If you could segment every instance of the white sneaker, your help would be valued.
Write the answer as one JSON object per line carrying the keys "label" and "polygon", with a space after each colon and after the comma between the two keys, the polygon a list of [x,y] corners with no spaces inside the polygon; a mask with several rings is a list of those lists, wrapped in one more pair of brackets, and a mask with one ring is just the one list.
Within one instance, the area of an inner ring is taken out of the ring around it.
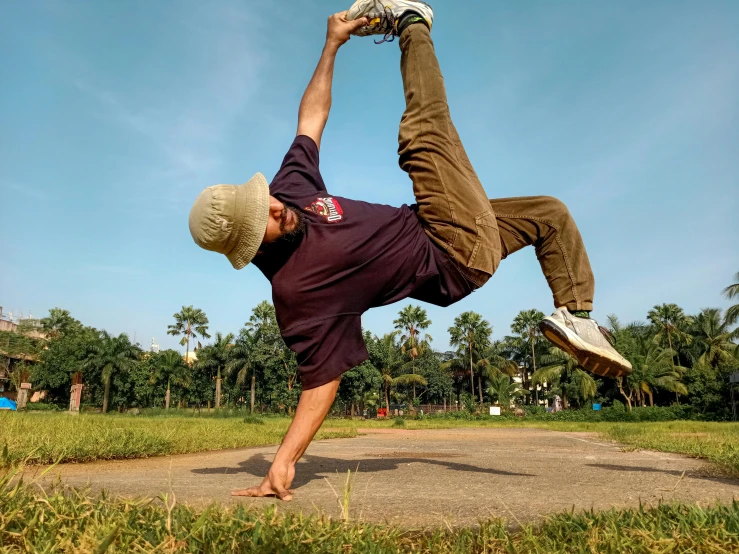
{"label": "white sneaker", "polygon": [[632,372],[632,364],[618,353],[607,339],[608,331],[599,326],[595,320],[573,316],[566,308],[558,308],[556,312],[551,316],[544,318],[539,327],[541,331],[547,339],[561,349],[577,359],[580,365],[587,370],[598,375],[609,377],[624,377]]}
{"label": "white sneaker", "polygon": [[353,34],[358,36],[385,35],[385,41],[392,41],[397,34],[397,28],[398,22],[403,14],[408,11],[413,11],[422,16],[428,25],[429,30],[432,26],[434,17],[432,8],[426,2],[410,0],[357,0],[348,11],[346,18],[350,21],[366,16],[370,22],[368,26],[362,27]]}

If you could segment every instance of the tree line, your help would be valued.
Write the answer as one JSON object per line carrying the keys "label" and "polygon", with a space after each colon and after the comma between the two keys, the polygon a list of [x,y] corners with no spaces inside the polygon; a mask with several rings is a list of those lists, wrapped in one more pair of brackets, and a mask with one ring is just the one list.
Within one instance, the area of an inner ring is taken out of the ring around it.
{"label": "tree line", "polygon": [[[507,408],[517,404],[549,405],[558,396],[566,407],[582,408],[594,402],[608,405],[616,401],[632,406],[689,404],[704,417],[723,420],[730,417],[730,375],[739,370],[738,328],[739,304],[724,312],[709,307],[691,315],[675,304],[662,304],[647,312],[645,321],[624,324],[614,315],[609,316],[607,331],[619,351],[633,364],[634,372],[624,379],[605,379],[582,370],[577,361],[544,339],[537,328],[544,314],[537,310],[521,311],[510,324],[510,334],[494,341],[492,324],[473,310],[459,314],[448,331],[451,351],[436,351],[426,330],[432,325],[424,308],[412,304],[399,311],[392,332],[379,336],[364,330],[370,360],[344,374],[334,408],[336,412],[356,414],[382,407],[436,405],[474,411],[491,402]],[[24,381],[31,380],[35,390],[46,390],[48,400],[65,406],[73,379],[81,379],[85,386],[84,403],[104,411],[154,407],[247,407],[250,411],[293,413],[301,392],[297,360],[280,336],[273,305],[264,301],[255,307],[239,333],[210,332],[209,320],[203,310],[184,305],[166,332],[180,338],[186,356],[173,349],[149,353],[123,333],[117,336],[84,325],[65,310],[56,307],[36,325],[35,339],[22,324],[17,333],[0,332],[0,365],[16,388]],[[739,273],[736,282],[723,291],[727,298],[739,297]]]}

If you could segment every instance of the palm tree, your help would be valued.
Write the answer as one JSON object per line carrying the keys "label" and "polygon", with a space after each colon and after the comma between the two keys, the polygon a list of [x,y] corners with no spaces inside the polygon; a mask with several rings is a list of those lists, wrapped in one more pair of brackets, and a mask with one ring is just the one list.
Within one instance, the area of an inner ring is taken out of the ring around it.
{"label": "palm tree", "polygon": [[208,370],[212,373],[215,369],[216,375],[215,408],[220,408],[221,398],[221,373],[226,367],[228,363],[230,351],[233,345],[234,335],[230,333],[224,336],[221,332],[217,332],[215,338],[215,342],[199,350],[198,360],[195,365],[196,369],[201,370]]}
{"label": "palm tree", "polygon": [[427,386],[428,384],[427,380],[421,375],[413,373],[409,374],[404,374],[397,377],[391,380],[391,385],[393,386],[402,385],[406,386],[411,384],[413,386],[414,396],[414,400],[416,399],[415,392],[415,386],[418,385],[423,386]]}
{"label": "palm tree", "polygon": [[504,341],[493,341],[489,346],[482,351],[481,358],[477,363],[477,367],[484,371],[490,379],[504,375],[511,377],[517,373],[518,369],[518,365],[506,356],[507,351]]}
{"label": "palm tree", "polygon": [[41,325],[44,332],[49,339],[57,338],[62,335],[66,334],[77,329],[81,328],[81,323],[73,318],[68,310],[64,310],[57,307],[50,309],[48,316],[41,319]]}
{"label": "palm tree", "polygon": [[626,378],[630,390],[629,395],[626,395],[621,385],[621,391],[631,409],[631,395],[635,395],[636,399],[642,406],[646,405],[645,395],[649,397],[650,406],[654,405],[653,395],[655,390],[662,389],[678,394],[687,395],[688,391],[682,381],[683,375],[688,369],[674,364],[674,352],[662,347],[645,337],[639,337],[638,342],[638,353],[630,357],[634,371]]}
{"label": "palm tree", "polygon": [[[522,311],[514,318],[511,328],[513,333],[518,335],[527,342],[531,353],[531,374],[535,373],[537,369],[536,362],[536,347],[540,340],[540,335],[539,326],[545,316],[542,312],[534,309]],[[528,389],[528,374],[524,368],[523,375],[523,387]]]}
{"label": "palm tree", "polygon": [[211,337],[207,332],[209,322],[207,317],[201,309],[196,309],[192,306],[183,306],[181,311],[173,315],[176,321],[174,325],[169,325],[167,335],[177,336],[184,335],[180,342],[181,345],[187,345],[185,360],[189,365],[190,340],[200,337],[206,339]]}
{"label": "palm tree", "polygon": [[165,378],[167,382],[167,387],[165,395],[165,410],[170,409],[171,393],[171,387],[172,383],[179,386],[184,386],[187,380],[186,375],[187,366],[184,362],[181,354],[174,350],[167,350],[154,355],[152,360],[154,367],[154,373],[150,382],[152,385],[158,382],[163,382]]}
{"label": "palm tree", "polygon": [[[729,286],[723,291],[724,295],[727,299],[732,299],[739,296],[739,271],[734,277],[735,283]],[[728,325],[733,325],[739,318],[739,304],[735,304],[728,308],[725,315],[725,323]]]}
{"label": "palm tree", "polygon": [[256,381],[256,364],[254,358],[255,350],[259,339],[258,332],[248,328],[242,328],[240,333],[229,353],[229,359],[226,365],[226,371],[230,376],[236,371],[236,384],[241,385],[245,382],[247,374],[251,371],[250,408],[250,414],[254,413]]}
{"label": "palm tree", "polygon": [[726,319],[722,319],[722,313],[720,309],[714,308],[708,308],[701,311],[699,315],[695,316],[691,328],[691,333],[693,337],[693,357],[697,359],[698,363],[715,369],[731,361],[736,354],[737,345],[732,340],[736,334],[730,330]]}
{"label": "palm tree", "polygon": [[500,406],[505,409],[509,409],[512,403],[515,399],[526,395],[527,391],[522,390],[520,384],[511,380],[509,376],[503,375],[491,380],[491,384],[487,388],[488,395]]}
{"label": "palm tree", "polygon": [[580,367],[576,359],[552,345],[549,350],[549,355],[540,359],[544,363],[531,377],[531,381],[534,386],[539,385],[559,383],[564,408],[569,408],[569,401],[566,388],[564,384],[568,381],[578,385],[577,393],[580,399],[586,400],[594,398],[597,392],[597,384],[593,377]]}
{"label": "palm tree", "polygon": [[124,333],[115,338],[105,331],[101,331],[100,340],[96,343],[89,345],[88,357],[83,364],[83,369],[91,369],[100,370],[104,388],[103,413],[107,413],[109,400],[111,380],[114,374],[128,372],[133,366],[141,351],[138,346],[131,344],[130,338]]}
{"label": "palm tree", "polygon": [[[484,320],[480,314],[470,311],[460,314],[454,321],[454,325],[448,329],[450,336],[450,344],[456,347],[465,349],[469,355],[469,362],[471,385],[471,392],[473,399],[475,395],[473,351],[482,351],[490,345],[490,337],[493,331],[488,321]],[[483,400],[481,387],[480,385],[479,390],[480,403],[482,404]]]}
{"label": "palm tree", "polygon": [[399,331],[386,334],[381,338],[375,338],[374,345],[374,352],[375,358],[374,363],[376,363],[381,373],[382,378],[385,406],[389,414],[389,395],[391,386],[393,386],[394,375],[402,366],[402,360],[400,356],[400,350],[396,340]]}
{"label": "palm tree", "polygon": [[674,304],[663,304],[655,306],[648,312],[647,319],[654,325],[657,330],[654,340],[659,344],[664,344],[664,339],[667,338],[667,345],[670,351],[675,351],[673,340],[685,344],[690,344],[692,337],[684,329],[690,324],[690,319],[678,305]]}
{"label": "palm tree", "polygon": [[[394,320],[395,328],[405,333],[401,338],[401,347],[403,353],[408,353],[411,360],[411,373],[415,375],[415,361],[422,352],[426,344],[433,339],[427,334],[422,335],[421,332],[429,327],[432,322],[428,319],[426,310],[419,306],[409,305],[400,311],[398,319]],[[416,385],[418,381],[412,380],[413,388],[413,398],[416,399]]]}

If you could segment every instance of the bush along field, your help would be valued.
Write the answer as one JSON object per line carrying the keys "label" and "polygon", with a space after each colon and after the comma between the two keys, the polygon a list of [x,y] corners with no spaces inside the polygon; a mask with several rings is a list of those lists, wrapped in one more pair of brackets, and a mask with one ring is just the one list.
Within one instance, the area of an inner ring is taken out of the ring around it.
{"label": "bush along field", "polygon": [[560,514],[549,518],[542,524],[511,527],[503,520],[482,521],[478,527],[415,532],[392,527],[351,521],[350,516],[339,522],[325,517],[308,517],[274,507],[258,510],[241,505],[229,508],[216,506],[200,509],[178,504],[174,495],[164,494],[157,499],[124,500],[102,495],[90,498],[86,492],[58,486],[45,492],[33,484],[24,482],[6,459],[5,470],[0,470],[0,552],[109,552],[226,553],[295,554],[348,552],[373,554],[386,553],[471,554],[536,553],[645,553],[690,552],[733,553],[739,551],[739,505],[705,507],[678,505],[662,505],[648,509]]}

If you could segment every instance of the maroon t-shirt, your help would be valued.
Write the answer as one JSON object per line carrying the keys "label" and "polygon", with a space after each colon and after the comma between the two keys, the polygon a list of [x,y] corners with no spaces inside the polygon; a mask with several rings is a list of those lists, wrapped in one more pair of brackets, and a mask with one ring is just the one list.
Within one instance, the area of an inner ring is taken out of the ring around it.
{"label": "maroon t-shirt", "polygon": [[270,194],[284,203],[300,210],[305,217],[306,227],[303,237],[296,243],[271,245],[253,261],[271,282],[278,323],[285,342],[297,354],[303,388],[307,390],[327,383],[366,360],[368,353],[362,337],[361,315],[370,308],[390,304],[409,297],[445,307],[471,294],[472,288],[444,252],[431,242],[414,210],[405,204],[399,208],[333,196],[327,191],[319,170],[319,153],[315,142],[307,136],[297,136],[270,187]]}

